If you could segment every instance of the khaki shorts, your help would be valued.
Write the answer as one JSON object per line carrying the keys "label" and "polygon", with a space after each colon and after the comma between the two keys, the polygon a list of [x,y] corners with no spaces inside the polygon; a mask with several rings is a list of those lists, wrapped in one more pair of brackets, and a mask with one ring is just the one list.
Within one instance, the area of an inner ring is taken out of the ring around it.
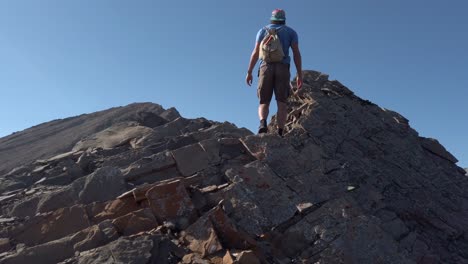
{"label": "khaki shorts", "polygon": [[284,64],[280,62],[274,63],[267,63],[263,62],[260,67],[259,72],[259,80],[257,94],[260,100],[260,104],[269,104],[272,98],[273,92],[277,101],[286,103],[288,97],[290,93],[290,77],[289,64]]}

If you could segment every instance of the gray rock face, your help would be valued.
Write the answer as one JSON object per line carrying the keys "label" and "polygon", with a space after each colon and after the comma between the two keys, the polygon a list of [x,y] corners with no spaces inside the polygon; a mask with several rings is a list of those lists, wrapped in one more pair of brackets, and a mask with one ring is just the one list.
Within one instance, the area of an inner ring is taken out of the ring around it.
{"label": "gray rock face", "polygon": [[81,203],[88,204],[88,203],[106,201],[111,199],[117,196],[126,190],[124,179],[122,174],[120,170],[116,168],[109,167],[105,167],[98,170],[92,174],[86,177],[82,187],[80,188],[76,185],[75,189],[81,189],[78,195],[78,199]]}
{"label": "gray rock face", "polygon": [[[274,134],[255,135],[228,122],[220,123],[201,118],[185,119],[173,108],[166,110],[154,104],[137,104],[43,124],[0,140],[0,158],[7,157],[0,180],[0,263],[368,263],[468,263],[468,207],[466,170],[456,166],[457,159],[436,140],[422,137],[410,127],[409,120],[394,111],[382,108],[355,95],[338,81],[329,81],[327,75],[313,71],[304,71],[304,88],[289,98],[288,120],[283,139]],[[268,130],[273,131],[276,121],[273,117]],[[26,149],[34,154],[26,159]]]}

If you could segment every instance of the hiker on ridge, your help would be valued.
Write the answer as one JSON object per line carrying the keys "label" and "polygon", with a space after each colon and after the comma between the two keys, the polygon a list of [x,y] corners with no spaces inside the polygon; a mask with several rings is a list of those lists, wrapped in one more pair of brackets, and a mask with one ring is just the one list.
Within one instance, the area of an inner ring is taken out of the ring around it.
{"label": "hiker on ridge", "polygon": [[256,44],[251,56],[246,79],[247,84],[251,86],[253,79],[252,72],[259,58],[261,61],[258,75],[259,79],[257,94],[260,100],[258,112],[260,123],[258,133],[268,133],[267,120],[269,112],[269,105],[274,92],[277,103],[278,109],[277,115],[278,135],[282,136],[287,117],[287,99],[290,93],[290,63],[289,48],[292,48],[294,61],[297,71],[297,87],[299,90],[302,86],[302,63],[301,56],[298,44],[298,35],[293,29],[285,25],[286,18],[284,10],[278,9],[274,9],[270,20],[270,24],[258,31],[256,38]]}

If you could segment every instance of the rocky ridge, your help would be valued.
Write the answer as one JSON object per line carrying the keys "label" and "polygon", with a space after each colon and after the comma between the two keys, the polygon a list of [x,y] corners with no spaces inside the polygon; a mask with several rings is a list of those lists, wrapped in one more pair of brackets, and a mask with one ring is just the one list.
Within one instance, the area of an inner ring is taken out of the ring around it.
{"label": "rocky ridge", "polygon": [[[0,221],[0,263],[438,263],[468,263],[467,246],[468,198],[464,191],[468,186],[466,171],[455,164],[457,160],[437,140],[422,137],[410,127],[407,119],[395,112],[378,106],[355,95],[338,81],[329,81],[327,75],[313,71],[304,71],[304,89],[290,97],[287,129],[283,139],[274,134],[257,135],[228,123],[215,122],[204,119],[185,119],[174,109],[164,110],[161,106],[152,104],[136,104],[40,125],[0,140],[0,158],[7,161],[1,166],[0,189],[1,214]],[[269,130],[274,131],[274,117]]]}

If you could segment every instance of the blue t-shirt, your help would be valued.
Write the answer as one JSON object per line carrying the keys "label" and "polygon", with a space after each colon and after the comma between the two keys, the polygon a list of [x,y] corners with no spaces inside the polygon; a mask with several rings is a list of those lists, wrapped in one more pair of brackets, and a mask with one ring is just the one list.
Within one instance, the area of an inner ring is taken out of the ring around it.
{"label": "blue t-shirt", "polygon": [[[293,43],[298,43],[298,36],[295,30],[285,25],[272,24],[268,24],[267,28],[273,28],[277,29],[281,28],[281,30],[277,33],[279,37],[282,44],[283,50],[285,56],[282,62],[282,63],[289,64],[291,60],[289,54],[289,49]],[[267,32],[264,27],[263,29],[262,27],[257,34],[256,38],[256,42],[259,43],[261,42],[267,33]]]}

